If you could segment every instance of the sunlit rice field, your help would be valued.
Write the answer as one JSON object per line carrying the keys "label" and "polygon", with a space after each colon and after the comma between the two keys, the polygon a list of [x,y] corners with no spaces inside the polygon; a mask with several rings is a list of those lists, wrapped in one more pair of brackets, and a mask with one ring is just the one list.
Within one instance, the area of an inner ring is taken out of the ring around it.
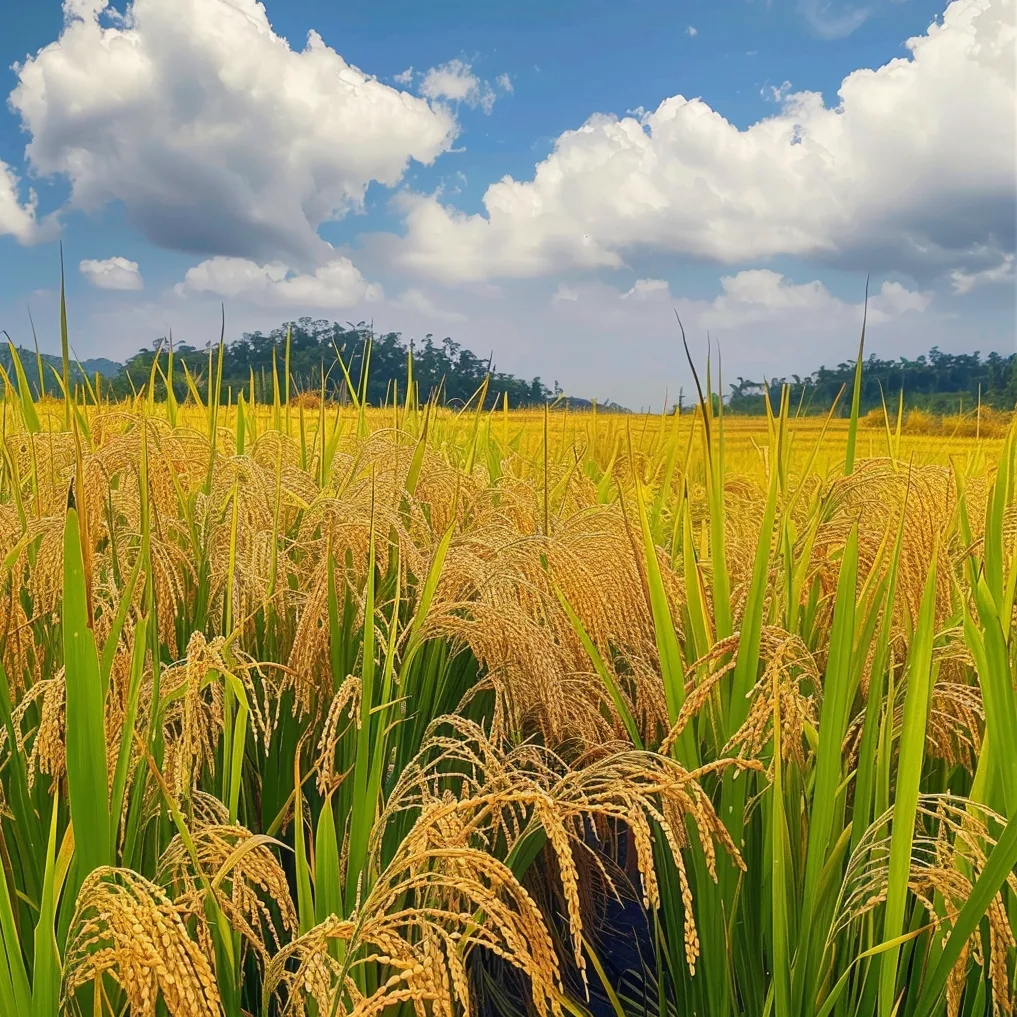
{"label": "sunlit rice field", "polygon": [[156,402],[152,387],[116,404],[94,390],[40,400],[7,378],[0,450],[0,1015],[592,1015],[861,1017],[1014,1014],[1017,971],[1017,822],[1017,776],[1015,431],[1004,426],[913,428],[890,411],[876,419],[800,417],[786,404],[757,419],[692,412],[639,416],[511,409],[479,398],[459,411],[410,399],[380,409],[307,397],[255,406],[238,393]]}

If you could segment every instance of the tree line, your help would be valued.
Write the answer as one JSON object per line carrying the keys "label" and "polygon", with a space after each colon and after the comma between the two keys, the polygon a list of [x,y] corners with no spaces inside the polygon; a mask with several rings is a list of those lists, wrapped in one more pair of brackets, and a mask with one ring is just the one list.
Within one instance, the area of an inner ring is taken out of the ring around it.
{"label": "tree line", "polygon": [[[887,405],[895,407],[902,390],[906,408],[918,408],[937,413],[950,413],[973,408],[980,399],[982,405],[993,409],[1012,410],[1017,406],[1017,353],[1008,355],[992,352],[983,358],[978,351],[970,354],[950,354],[933,347],[927,355],[885,361],[873,354],[864,361],[861,395],[861,413],[880,408],[885,397]],[[855,361],[839,363],[835,368],[821,367],[810,375],[754,381],[739,377],[731,386],[726,404],[730,412],[752,414],[765,412],[764,396],[768,388],[772,402],[776,405],[783,385],[790,385],[791,405],[807,412],[827,413],[843,386],[850,394],[855,370]],[[849,410],[849,399],[842,398],[839,409],[846,414]]]}
{"label": "tree line", "polygon": [[[253,331],[223,345],[221,398],[235,400],[240,391],[262,403],[272,403],[278,383],[280,397],[312,393],[337,401],[349,400],[350,386],[374,406],[405,399],[407,380],[411,372],[416,398],[454,405],[468,403],[487,379],[486,404],[492,407],[507,394],[511,407],[538,406],[556,399],[578,408],[591,406],[588,400],[564,396],[557,381],[550,388],[538,377],[528,380],[497,370],[491,357],[485,359],[447,337],[438,341],[430,333],[417,342],[394,331],[375,336],[366,323],[340,323],[303,317],[267,332]],[[977,401],[991,409],[1012,410],[1017,406],[1017,354],[950,354],[936,347],[916,358],[881,359],[872,353],[864,362],[861,395],[861,413],[881,407],[883,399],[894,407],[902,390],[905,406],[943,414],[973,408]],[[851,391],[856,362],[845,361],[832,368],[823,366],[805,377],[796,374],[759,381],[738,377],[723,401],[729,412],[748,414],[764,413],[766,390],[776,405],[782,385],[790,386],[792,407],[807,413],[827,413],[843,387]],[[154,374],[155,397],[165,398],[170,342],[162,340],[140,350],[122,365],[102,358],[71,365],[70,379],[75,386],[100,374],[103,391],[115,397],[125,397],[147,385]],[[218,368],[218,346],[173,345],[173,388],[178,401],[186,400],[192,383],[204,401]],[[22,349],[19,353],[27,383],[36,395],[40,390],[38,367],[43,366],[45,390],[57,396],[61,358]],[[8,347],[0,347],[0,365],[17,385]],[[684,392],[676,406],[692,408]],[[841,399],[840,410],[848,413],[848,400]],[[623,409],[611,402],[604,409]]]}
{"label": "tree line", "polygon": [[[561,389],[549,389],[538,377],[527,380],[496,370],[491,358],[484,359],[447,337],[437,342],[431,333],[418,342],[396,332],[374,335],[365,323],[347,325],[305,317],[283,324],[266,334],[260,331],[247,333],[223,346],[221,395],[225,399],[242,391],[250,398],[252,385],[257,402],[273,402],[276,383],[285,397],[288,358],[289,395],[324,392],[328,400],[348,400],[350,385],[373,406],[405,398],[407,381],[411,373],[417,399],[424,401],[433,397],[446,404],[467,403],[488,379],[487,401],[490,406],[507,394],[511,406],[539,405],[554,398]],[[218,372],[218,347],[201,349],[179,344],[173,348],[174,364],[173,386],[177,398],[183,400],[189,391],[184,365],[203,398],[207,398],[210,375]],[[157,354],[163,371],[156,371],[156,396],[165,395],[168,343],[158,343],[133,355],[111,383],[117,395],[126,395],[149,381]]]}

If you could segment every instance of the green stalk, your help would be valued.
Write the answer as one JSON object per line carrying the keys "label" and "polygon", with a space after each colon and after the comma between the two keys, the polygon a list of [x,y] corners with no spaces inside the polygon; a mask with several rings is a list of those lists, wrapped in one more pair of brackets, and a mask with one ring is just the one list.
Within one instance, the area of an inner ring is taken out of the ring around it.
{"label": "green stalk", "polygon": [[771,882],[772,904],[773,974],[774,999],[777,1014],[790,1014],[790,955],[788,943],[787,905],[789,896],[787,828],[784,801],[782,749],[782,735],[778,672],[774,670],[772,694],[774,704],[773,727],[773,781],[769,795],[771,806]]}
{"label": "green stalk", "polygon": [[350,821],[345,893],[346,915],[352,914],[367,882],[366,864],[369,838],[375,821],[377,802],[369,800],[369,784],[372,752],[381,747],[374,746],[372,736],[375,674],[376,670],[375,651],[375,589],[376,539],[374,519],[374,501],[372,492],[371,527],[363,626],[360,724],[357,732],[355,766],[351,779],[353,783],[353,803]]}
{"label": "green stalk", "polygon": [[[974,591],[980,630],[966,608],[964,620],[965,639],[974,658],[984,706],[987,730],[991,739],[990,764],[1001,780],[1007,819],[1017,819],[1017,753],[1012,748],[1017,745],[1017,695],[1015,691],[1009,653],[1003,633],[1002,625],[985,579],[979,579]],[[996,751],[997,746],[1007,747],[1002,751]]]}
{"label": "green stalk", "polygon": [[62,384],[64,396],[64,429],[69,431],[71,423],[71,394],[69,364],[70,360],[65,291],[65,276],[62,241],[60,247],[60,324],[62,367]]}
{"label": "green stalk", "polygon": [[15,347],[8,337],[8,344],[16,377],[19,402],[26,428],[31,434],[39,433],[42,429],[20,357]]}
{"label": "green stalk", "polygon": [[331,915],[341,915],[343,910],[340,880],[340,853],[332,806],[332,795],[328,795],[322,804],[318,819],[315,848],[314,887],[314,918],[318,924]]}
{"label": "green stalk", "polygon": [[[933,556],[922,599],[918,621],[909,652],[908,672],[893,814],[887,895],[884,916],[883,941],[897,938],[903,931],[914,830],[925,749],[925,738],[932,684],[932,652],[935,633],[936,583],[936,549]],[[880,960],[879,1017],[888,1017],[894,1009],[899,948],[894,947],[883,954]]]}
{"label": "green stalk", "polygon": [[45,373],[43,367],[43,362],[33,318],[29,306],[28,313],[32,333],[36,356],[36,362],[38,382],[38,393],[40,400],[46,398]]}
{"label": "green stalk", "polygon": [[853,382],[852,397],[846,453],[845,457],[844,474],[849,476],[854,470],[855,456],[862,384],[865,331],[867,315],[867,304],[869,281],[867,277],[866,284],[862,328]]}
{"label": "green stalk", "polygon": [[[637,479],[635,495],[638,510],[646,570],[647,587],[668,711],[669,724],[673,725],[685,700],[685,677],[681,653],[652,534],[642,488]],[[687,768],[694,768],[698,763],[699,754],[692,731],[687,726],[676,742],[675,755]]]}
{"label": "green stalk", "polygon": [[[756,683],[759,670],[759,654],[764,611],[770,572],[769,568],[777,506],[779,481],[784,449],[785,430],[787,417],[786,391],[782,402],[777,434],[773,446],[774,456],[770,468],[769,485],[742,624],[732,684],[730,711],[726,721],[728,737],[732,736],[745,720],[749,709],[748,695]],[[740,822],[740,817],[734,817],[736,822]]]}
{"label": "green stalk", "polygon": [[148,616],[143,616],[136,624],[132,654],[128,694],[122,730],[121,741],[113,780],[111,800],[111,839],[115,845],[123,806],[136,721],[146,653],[148,648]]}
{"label": "green stalk", "polygon": [[74,892],[92,869],[113,864],[106,755],[103,690],[94,636],[88,620],[87,593],[78,519],[72,492],[69,499],[64,535],[63,635],[66,689],[66,742],[68,794],[78,862],[77,884],[70,889]]}
{"label": "green stalk", "polygon": [[300,760],[298,752],[294,757],[294,849],[297,899],[298,931],[302,935],[309,931],[315,925],[315,913],[314,900],[311,888],[310,870],[308,862],[305,841],[303,801],[300,773]]}
{"label": "green stalk", "polygon": [[[0,869],[0,1012],[7,1014],[31,1013],[31,990],[20,938],[16,909],[18,897],[11,898],[7,875]],[[9,685],[6,674],[0,662],[0,694],[3,698],[2,705],[4,723],[8,733],[8,744],[11,748],[9,766],[14,773],[9,779],[8,788],[13,784],[18,795],[14,802],[21,821],[31,822],[34,835],[30,834],[29,847],[34,847],[41,843],[39,836],[40,824],[28,801],[26,784],[24,780],[24,761],[21,753],[17,750],[10,708]]]}
{"label": "green stalk", "polygon": [[58,804],[55,800],[52,807],[50,827],[46,853],[46,868],[38,920],[35,927],[32,999],[32,1017],[58,1017],[61,980],[61,964],[55,932],[55,912],[58,893],[57,882],[57,847]]}
{"label": "green stalk", "polygon": [[285,413],[285,423],[286,435],[289,436],[290,432],[290,373],[292,330],[292,326],[288,324],[286,335],[284,351],[284,391]]}
{"label": "green stalk", "polygon": [[838,823],[844,812],[843,794],[840,790],[842,767],[841,748],[848,720],[855,622],[858,551],[858,528],[853,526],[844,550],[836,593],[820,721],[811,812],[809,818],[804,880],[802,893],[803,911],[793,977],[794,1012],[806,1013],[816,1004],[818,956],[824,936],[814,932],[815,925],[822,929],[819,893],[823,871],[841,832]]}

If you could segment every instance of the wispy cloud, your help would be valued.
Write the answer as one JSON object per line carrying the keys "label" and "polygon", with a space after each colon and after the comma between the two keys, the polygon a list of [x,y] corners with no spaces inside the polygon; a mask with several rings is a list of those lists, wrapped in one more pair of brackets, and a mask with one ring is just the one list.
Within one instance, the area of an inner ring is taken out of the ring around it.
{"label": "wispy cloud", "polygon": [[954,293],[963,295],[982,285],[1000,283],[1013,283],[1017,277],[1015,270],[1015,256],[1012,252],[1003,256],[1002,260],[997,265],[977,271],[967,272],[961,269],[955,269],[950,273],[951,287]]}
{"label": "wispy cloud", "polygon": [[396,307],[406,310],[416,311],[428,318],[450,322],[461,322],[467,320],[467,316],[457,311],[446,309],[435,304],[431,297],[418,288],[411,288],[402,292],[393,303]]}
{"label": "wispy cloud", "polygon": [[799,0],[799,8],[806,22],[814,33],[821,38],[829,40],[843,38],[852,34],[866,22],[875,12],[872,6],[843,5],[834,0]]}

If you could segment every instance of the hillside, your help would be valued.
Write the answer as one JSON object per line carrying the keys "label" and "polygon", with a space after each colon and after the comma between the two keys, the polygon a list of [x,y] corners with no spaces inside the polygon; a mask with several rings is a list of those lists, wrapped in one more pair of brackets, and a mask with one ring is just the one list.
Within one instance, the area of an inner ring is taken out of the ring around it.
{"label": "hillside", "polygon": [[[45,389],[50,392],[58,389],[57,376],[62,376],[62,358],[44,353],[37,356],[36,351],[17,346],[17,353],[23,367],[28,384],[36,395],[40,392],[38,363],[41,358],[43,368]],[[82,370],[91,382],[97,373],[107,380],[112,380],[123,372],[123,365],[106,358],[90,358],[79,363],[72,361],[70,367],[72,382],[81,382]],[[10,346],[0,347],[0,365],[16,386],[16,380]]]}

